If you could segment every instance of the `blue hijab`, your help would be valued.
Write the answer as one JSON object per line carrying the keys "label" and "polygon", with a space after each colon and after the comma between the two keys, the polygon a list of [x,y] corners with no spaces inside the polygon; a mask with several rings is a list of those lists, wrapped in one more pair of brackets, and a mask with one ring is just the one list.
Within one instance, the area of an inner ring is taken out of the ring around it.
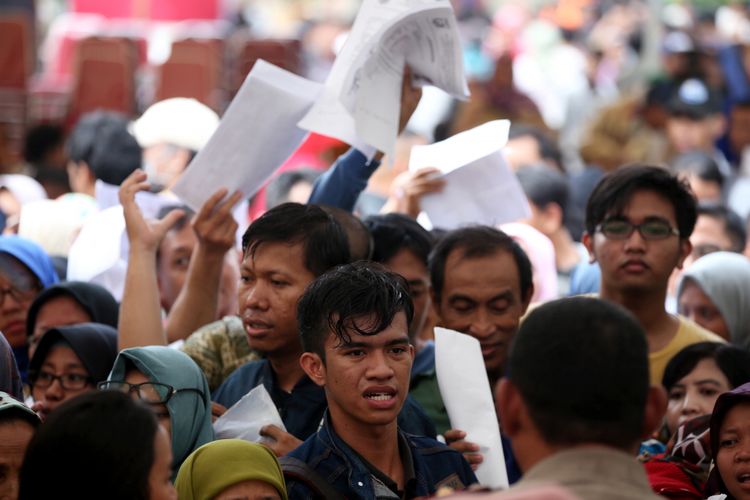
{"label": "blue hijab", "polygon": [[[0,236],[0,253],[6,253],[15,258],[27,267],[37,278],[40,282],[43,288],[47,287],[58,282],[59,278],[54,268],[53,261],[39,245],[33,241],[17,236]],[[26,380],[29,359],[27,345],[18,347],[14,347],[13,350],[19,370],[24,381]]]}

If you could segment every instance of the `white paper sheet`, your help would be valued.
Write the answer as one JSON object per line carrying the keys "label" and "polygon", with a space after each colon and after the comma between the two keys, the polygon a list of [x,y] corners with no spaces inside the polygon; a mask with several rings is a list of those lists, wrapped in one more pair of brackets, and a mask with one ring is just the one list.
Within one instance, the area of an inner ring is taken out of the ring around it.
{"label": "white paper sheet", "polygon": [[476,471],[477,478],[482,485],[495,489],[499,488],[508,489],[508,481],[495,407],[479,343],[476,339],[468,335],[442,328],[435,327],[435,356],[436,374],[441,395],[449,417],[452,428],[466,431],[466,441],[478,444],[484,459]]}
{"label": "white paper sheet", "polygon": [[421,201],[422,209],[427,215],[434,227],[449,230],[471,224],[497,225],[530,217],[530,210],[527,199],[517,179],[505,160],[501,150],[507,141],[510,122],[506,120],[496,120],[484,124],[435,144],[423,146],[416,146],[412,149],[409,166],[410,171],[426,167],[434,167],[440,170],[446,183],[441,192],[425,195]]}
{"label": "white paper sheet", "polygon": [[255,193],[275,171],[299,146],[307,133],[295,125],[307,113],[320,92],[322,86],[259,59],[255,65],[222,118],[218,128],[204,148],[198,153],[172,190],[196,212],[208,198],[221,187],[241,191],[246,198]]}
{"label": "white paper sheet", "polygon": [[267,425],[275,425],[285,431],[285,427],[277,410],[269,394],[263,385],[259,385],[244,396],[213,423],[216,439],[230,439],[234,438],[254,442],[262,442],[267,438],[260,435],[260,429]]}
{"label": "white paper sheet", "polygon": [[464,74],[461,45],[456,22],[449,0],[364,0],[350,34],[329,75],[321,98],[299,124],[303,128],[340,139],[358,148],[364,143],[387,153],[392,153],[398,130],[401,88],[404,62],[412,67],[415,83],[434,85],[459,98],[466,98],[469,94]]}

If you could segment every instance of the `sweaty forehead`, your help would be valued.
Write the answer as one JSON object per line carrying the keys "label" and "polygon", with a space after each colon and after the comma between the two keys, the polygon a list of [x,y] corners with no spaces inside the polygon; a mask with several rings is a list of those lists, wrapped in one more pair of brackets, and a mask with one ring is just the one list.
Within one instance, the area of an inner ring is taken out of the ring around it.
{"label": "sweaty forehead", "polygon": [[500,249],[488,255],[480,256],[466,256],[465,250],[459,248],[451,252],[446,260],[444,284],[442,294],[444,298],[454,294],[461,294],[479,298],[490,298],[495,295],[509,291],[520,297],[520,279],[517,265],[511,253]]}

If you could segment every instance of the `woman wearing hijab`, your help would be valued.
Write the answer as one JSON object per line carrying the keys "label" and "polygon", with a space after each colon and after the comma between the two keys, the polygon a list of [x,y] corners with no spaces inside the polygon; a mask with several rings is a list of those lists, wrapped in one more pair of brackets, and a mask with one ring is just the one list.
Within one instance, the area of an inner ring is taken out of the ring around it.
{"label": "woman wearing hijab", "polygon": [[31,360],[29,367],[29,377],[32,396],[35,402],[33,406],[43,420],[62,403],[78,395],[95,389],[97,382],[105,380],[117,356],[117,331],[110,326],[94,323],[83,323],[50,329],[43,335]]}
{"label": "woman wearing hijab", "polygon": [[149,403],[156,412],[160,423],[171,435],[173,456],[173,468],[176,473],[183,461],[196,449],[214,439],[211,417],[211,406],[210,393],[205,376],[200,369],[190,357],[180,351],[164,346],[150,346],[125,349],[119,353],[107,381],[98,386],[102,389],[119,390],[130,393],[133,398]]}
{"label": "woman wearing hijab", "polygon": [[19,401],[23,400],[23,390],[20,376],[13,351],[3,334],[0,331],[0,392],[4,392],[10,395]]}
{"label": "woman wearing hijab", "polygon": [[730,252],[716,252],[700,257],[684,274],[677,293],[680,313],[707,329],[725,338],[733,344],[750,351],[750,285],[750,261],[742,255]]}
{"label": "woman wearing hijab", "polygon": [[180,500],[223,500],[241,498],[288,499],[282,471],[278,460],[271,450],[262,445],[237,439],[227,439],[215,441],[200,447],[187,458],[180,468],[175,484]]}
{"label": "woman wearing hijab", "polygon": [[21,376],[25,381],[28,362],[26,322],[28,309],[35,296],[44,288],[56,283],[58,279],[52,261],[39,245],[23,238],[12,236],[0,236],[0,293],[0,329],[13,349]]}
{"label": "woman wearing hijab", "polygon": [[718,397],[710,422],[710,445],[714,455],[714,467],[710,474],[705,493],[710,496],[710,500],[736,500],[750,498],[748,490],[747,480],[750,475],[748,467],[748,456],[750,456],[750,382]]}
{"label": "woman wearing hijab", "polygon": [[104,288],[96,284],[76,281],[69,281],[55,284],[44,289],[34,300],[28,310],[26,325],[28,335],[29,355],[33,357],[33,352],[43,333],[52,327],[89,322],[105,324],[117,329],[119,310],[119,305],[112,295]]}

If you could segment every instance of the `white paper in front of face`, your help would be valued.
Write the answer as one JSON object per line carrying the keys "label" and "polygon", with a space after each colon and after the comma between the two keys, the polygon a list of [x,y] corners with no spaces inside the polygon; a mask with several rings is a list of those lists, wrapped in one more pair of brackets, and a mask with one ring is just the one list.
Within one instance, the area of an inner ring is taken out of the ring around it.
{"label": "white paper in front of face", "polygon": [[464,73],[461,44],[456,21],[449,0],[364,0],[350,33],[327,79],[322,96],[299,124],[303,128],[340,139],[359,149],[364,143],[387,153],[392,153],[398,132],[401,90],[404,62],[411,67],[415,83],[433,85],[459,98],[464,98],[469,95]]}
{"label": "white paper in front of face", "polygon": [[466,441],[478,444],[484,460],[475,473],[481,484],[495,489],[499,488],[508,489],[508,481],[497,416],[490,386],[479,342],[471,336],[447,329],[435,327],[435,361],[438,384],[452,427],[466,432]]}
{"label": "white paper in front of face", "polygon": [[216,439],[241,439],[252,442],[261,442],[267,438],[260,435],[260,429],[267,425],[275,425],[285,431],[286,430],[276,407],[267,391],[262,384],[253,389],[230,408],[218,419],[213,424]]}
{"label": "white paper in front of face", "polygon": [[502,149],[507,142],[510,124],[509,120],[494,120],[431,145],[416,146],[412,149],[409,166],[410,171],[426,167],[435,167],[441,171],[446,182],[442,192],[428,194],[422,198],[422,208],[434,227],[449,230],[472,224],[481,224],[493,226],[508,222],[514,222],[531,216],[528,202],[519,182],[502,155]]}

